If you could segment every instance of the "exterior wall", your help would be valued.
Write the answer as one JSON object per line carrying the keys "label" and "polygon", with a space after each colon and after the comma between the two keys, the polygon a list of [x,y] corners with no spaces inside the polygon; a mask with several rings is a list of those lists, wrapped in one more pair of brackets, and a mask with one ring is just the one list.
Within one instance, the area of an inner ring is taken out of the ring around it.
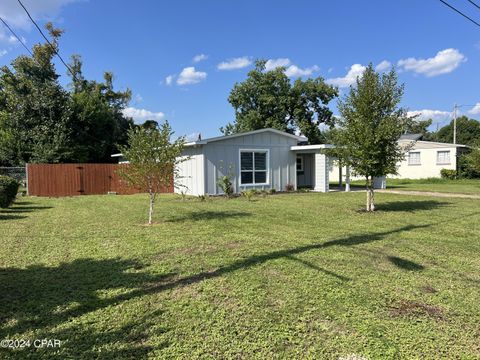
{"label": "exterior wall", "polygon": [[314,154],[314,166],[315,170],[314,185],[314,191],[325,192],[329,192],[329,157],[326,155],[318,152]]}
{"label": "exterior wall", "polygon": [[[420,152],[420,165],[408,165],[408,154],[405,159],[405,160],[398,164],[398,175],[392,176],[394,178],[414,179],[431,178],[437,178],[441,177],[440,171],[443,169],[447,169],[456,170],[457,166],[456,149],[455,147],[449,147],[422,149],[416,148],[414,147],[411,151]],[[437,151],[450,151],[450,163],[446,164],[437,164]]]}
{"label": "exterior wall", "polygon": [[313,187],[314,181],[314,158],[313,154],[297,154],[296,157],[303,157],[303,172],[297,172],[297,187]]}
{"label": "exterior wall", "polygon": [[180,177],[176,178],[175,182],[181,186],[175,189],[175,193],[185,192],[188,195],[196,196],[205,194],[204,158],[203,147],[199,146],[200,147],[188,147],[184,149],[183,156],[190,158],[178,165],[178,170]]}
{"label": "exterior wall", "polygon": [[[211,142],[204,145],[205,167],[205,189],[208,194],[221,194],[222,190],[218,187],[217,183],[219,178],[230,173],[232,176],[232,181],[235,193],[250,189],[268,189],[273,188],[279,191],[284,191],[287,184],[291,184],[297,187],[296,164],[296,155],[290,149],[291,146],[297,145],[297,140],[292,138],[271,132],[262,132],[262,133],[246,135],[228,139]],[[240,149],[245,149],[252,150],[256,149],[269,151],[267,182],[267,185],[240,185]]]}
{"label": "exterior wall", "polygon": [[[407,153],[404,160],[398,163],[398,175],[389,175],[389,177],[403,179],[439,178],[441,169],[449,169],[456,170],[457,166],[457,147],[447,146],[450,144],[441,144],[423,141],[418,141],[412,148],[410,151],[419,152],[421,161],[419,165],[408,165],[408,155]],[[437,164],[437,151],[450,151],[450,164]],[[339,172],[338,165],[336,162],[330,169],[329,173],[330,181],[338,182],[339,178]],[[351,180],[363,180],[363,177],[351,176]],[[344,181],[345,179],[346,169],[343,167],[342,176]]]}

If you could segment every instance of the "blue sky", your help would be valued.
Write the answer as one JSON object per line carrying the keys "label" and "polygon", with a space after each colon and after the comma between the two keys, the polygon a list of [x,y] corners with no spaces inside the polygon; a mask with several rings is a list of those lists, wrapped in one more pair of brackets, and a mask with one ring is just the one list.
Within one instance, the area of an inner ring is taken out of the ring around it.
{"label": "blue sky", "polygon": [[[441,124],[447,123],[454,103],[473,105],[478,103],[477,109],[466,105],[461,111],[480,119],[480,29],[446,7],[437,0],[365,1],[347,0],[327,1],[248,1],[178,0],[174,1],[52,0],[23,0],[41,25],[50,19],[66,31],[61,41],[61,53],[65,59],[76,52],[83,57],[85,75],[92,79],[100,79],[104,70],[114,71],[117,88],[131,88],[134,94],[128,113],[140,122],[146,119],[169,120],[178,135],[200,133],[205,137],[219,135],[219,127],[234,119],[234,112],[226,98],[235,82],[244,80],[255,58],[271,59],[271,66],[278,64],[287,65],[289,76],[321,76],[341,88],[342,93],[369,62],[383,69],[395,64],[406,87],[403,105],[412,111],[422,111],[422,116],[431,116]],[[28,46],[41,41],[40,35],[29,23],[16,0],[1,0],[0,14],[25,40]],[[7,29],[0,28],[0,64],[4,65],[26,50],[10,38]],[[480,11],[464,0],[448,1],[480,22]],[[58,65],[58,71],[65,75],[65,69]]]}

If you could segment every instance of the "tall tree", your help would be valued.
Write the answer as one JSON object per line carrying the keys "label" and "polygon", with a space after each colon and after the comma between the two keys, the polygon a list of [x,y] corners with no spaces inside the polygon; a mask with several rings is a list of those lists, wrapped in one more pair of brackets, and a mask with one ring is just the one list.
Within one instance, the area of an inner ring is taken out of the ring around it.
{"label": "tall tree", "polygon": [[250,71],[246,80],[241,83],[236,83],[230,94],[228,99],[235,110],[235,122],[220,129],[225,134],[255,130],[265,128],[272,128],[292,133],[297,129],[307,136],[312,144],[324,141],[319,126],[321,124],[333,125],[333,116],[331,111],[327,106],[330,101],[338,95],[337,89],[325,83],[323,78],[310,79],[306,80],[297,79],[293,84],[285,73],[285,67],[279,67],[266,72],[266,60],[258,60],[254,70]]}
{"label": "tall tree", "polygon": [[[477,120],[469,118],[466,116],[462,116],[457,119],[457,130],[456,139],[458,144],[469,145],[474,145],[480,138],[480,122]],[[436,133],[435,140],[440,142],[453,143],[453,131],[454,124],[453,119],[449,124],[443,127]]]}
{"label": "tall tree", "polygon": [[23,164],[27,162],[61,162],[71,157],[71,109],[68,92],[59,83],[57,74],[52,60],[58,50],[58,40],[63,32],[48,23],[47,28],[52,39],[51,44],[35,44],[32,51],[33,56],[19,56],[12,63],[11,69],[7,66],[0,67],[0,162],[6,165]]}
{"label": "tall tree", "polygon": [[158,128],[133,127],[128,132],[128,146],[120,146],[120,150],[125,158],[130,163],[120,168],[119,175],[125,180],[128,185],[146,192],[149,194],[149,207],[148,224],[152,225],[154,206],[157,194],[162,188],[170,187],[172,183],[176,187],[181,186],[175,182],[178,178],[178,164],[187,159],[186,157],[181,157],[185,142],[185,138],[181,137],[172,142],[171,138],[173,134],[172,130],[167,121]]}
{"label": "tall tree", "polygon": [[430,138],[432,135],[430,131],[428,129],[432,124],[432,119],[421,120],[413,119],[407,126],[405,131],[406,133],[415,134],[421,134],[425,138]]}
{"label": "tall tree", "polygon": [[342,117],[338,120],[339,130],[334,133],[334,141],[343,163],[352,167],[354,174],[362,176],[366,178],[367,198],[366,211],[374,211],[375,207],[374,199],[373,178],[397,173],[396,163],[404,158],[406,149],[400,148],[397,141],[411,120],[404,109],[398,107],[404,92],[404,85],[398,85],[397,75],[394,69],[387,73],[381,75],[375,71],[374,66],[370,63],[361,77],[357,78],[356,86],[351,86],[349,92],[337,105]]}
{"label": "tall tree", "polygon": [[74,152],[71,160],[81,162],[106,162],[111,161],[110,155],[118,151],[118,144],[126,144],[127,138],[127,131],[133,124],[132,119],[128,119],[122,114],[122,110],[126,107],[131,98],[131,90],[115,91],[113,85],[113,74],[109,72],[104,72],[104,82],[85,80],[82,71],[82,62],[80,56],[76,55],[72,57],[71,67],[73,71],[71,87],[72,91],[71,98],[73,111],[72,118],[72,126],[74,134],[73,145]]}

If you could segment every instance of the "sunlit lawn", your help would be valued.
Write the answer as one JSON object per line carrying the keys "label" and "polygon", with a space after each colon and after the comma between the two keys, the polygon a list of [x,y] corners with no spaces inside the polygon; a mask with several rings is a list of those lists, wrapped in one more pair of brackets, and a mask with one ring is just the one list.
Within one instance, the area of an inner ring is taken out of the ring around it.
{"label": "sunlit lawn", "polygon": [[[416,191],[438,192],[449,193],[455,193],[480,195],[480,179],[464,179],[452,180],[436,178],[424,179],[389,179],[387,181],[387,189],[397,190]],[[352,181],[352,185],[358,187],[364,187],[365,181],[360,180]],[[334,186],[339,184],[331,183]]]}
{"label": "sunlit lawn", "polygon": [[148,201],[145,196],[91,196],[55,199],[23,197],[11,210],[0,210],[0,339],[60,339],[60,348],[0,350],[0,358],[110,358],[318,358],[333,359],[351,354],[377,359],[396,358],[480,358],[480,200],[405,196],[393,194],[377,194],[379,212],[371,215],[357,210],[363,206],[365,193],[305,193],[258,197],[250,202],[245,199],[212,199],[206,202],[169,195],[160,197],[155,216],[157,223],[154,227],[144,226]]}

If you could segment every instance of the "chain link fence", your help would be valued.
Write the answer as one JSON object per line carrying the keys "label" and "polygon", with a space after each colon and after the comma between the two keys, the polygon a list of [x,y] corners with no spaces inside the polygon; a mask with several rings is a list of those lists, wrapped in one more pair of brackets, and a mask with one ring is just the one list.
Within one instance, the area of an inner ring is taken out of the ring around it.
{"label": "chain link fence", "polygon": [[26,167],[0,167],[0,175],[8,176],[13,178],[20,182],[21,186],[21,187],[26,188],[27,184],[26,185],[27,180]]}

